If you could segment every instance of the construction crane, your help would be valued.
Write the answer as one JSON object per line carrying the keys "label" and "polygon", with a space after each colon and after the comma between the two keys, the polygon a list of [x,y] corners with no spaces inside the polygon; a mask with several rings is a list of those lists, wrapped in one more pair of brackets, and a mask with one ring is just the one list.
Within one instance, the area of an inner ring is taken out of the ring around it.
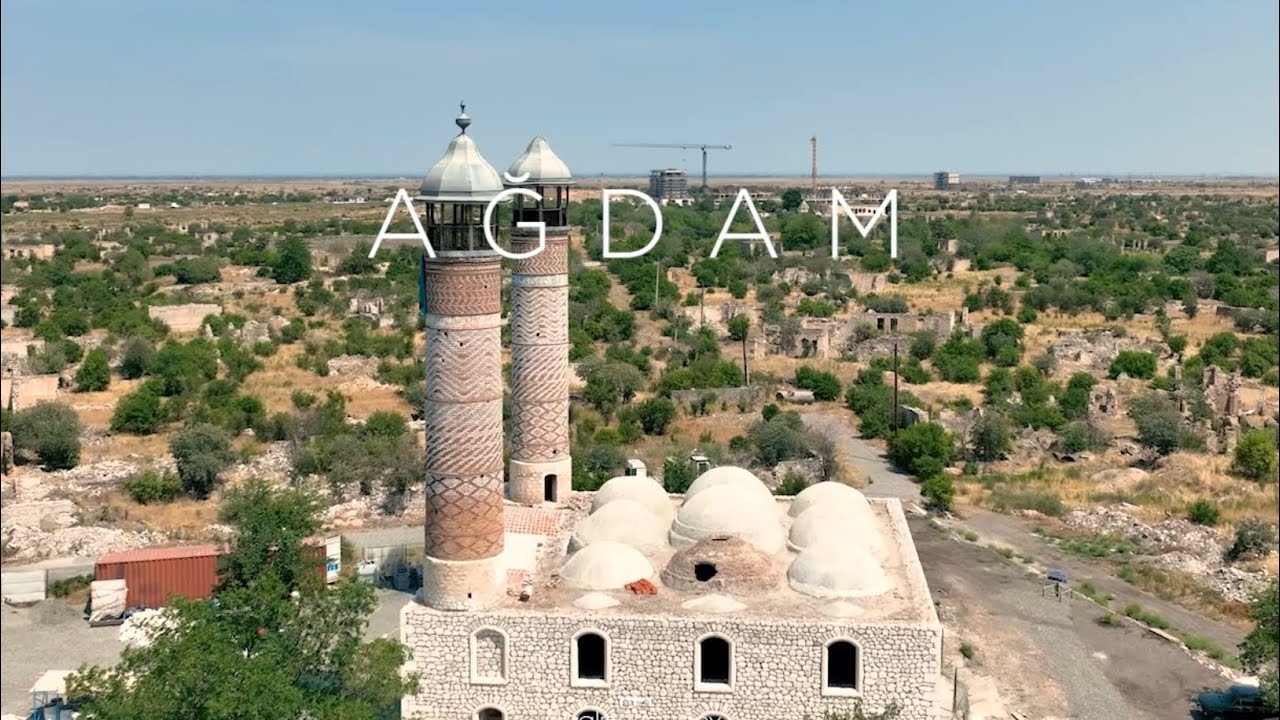
{"label": "construction crane", "polygon": [[708,185],[707,166],[707,154],[709,149],[722,150],[732,150],[732,145],[720,145],[695,143],[679,144],[637,143],[615,143],[613,147],[648,148],[695,149],[701,150],[702,168],[702,189],[706,189]]}

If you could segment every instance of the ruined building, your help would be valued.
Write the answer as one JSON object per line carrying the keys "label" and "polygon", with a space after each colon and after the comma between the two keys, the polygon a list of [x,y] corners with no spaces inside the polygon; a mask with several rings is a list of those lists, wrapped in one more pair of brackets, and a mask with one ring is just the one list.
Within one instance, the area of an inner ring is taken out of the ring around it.
{"label": "ruined building", "polygon": [[[467,133],[470,118],[460,117],[461,132],[424,180],[421,196],[436,257],[425,260],[427,329],[426,466],[427,525],[422,594],[401,611],[401,635],[411,654],[406,669],[421,674],[420,690],[402,701],[402,715],[412,720],[520,720],[528,717],[585,720],[795,720],[858,707],[874,712],[899,703],[903,720],[926,720],[939,672],[942,632],[899,501],[869,498],[835,481],[818,483],[794,498],[775,497],[753,473],[734,467],[709,468],[680,497],[667,494],[658,480],[640,473],[614,478],[593,494],[571,492],[566,418],[567,330],[565,242],[568,171],[539,139],[513,165],[507,180],[535,190],[544,198],[515,204],[515,222],[545,222],[548,240],[542,253],[513,261],[510,499],[503,499],[502,371],[499,325],[500,258],[483,239],[483,207],[504,188]],[[537,234],[516,226],[510,247],[517,256],[538,246]]]}

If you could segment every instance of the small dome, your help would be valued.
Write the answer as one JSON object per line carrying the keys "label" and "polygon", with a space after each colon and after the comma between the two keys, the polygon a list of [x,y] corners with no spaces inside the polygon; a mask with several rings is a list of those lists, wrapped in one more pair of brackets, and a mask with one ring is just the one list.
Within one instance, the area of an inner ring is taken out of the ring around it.
{"label": "small dome", "polygon": [[633,500],[667,523],[674,513],[673,501],[663,487],[651,477],[631,476],[619,476],[607,481],[594,493],[592,505],[593,513],[616,500],[622,499]]}
{"label": "small dome", "polygon": [[421,198],[427,201],[465,203],[487,203],[504,189],[498,173],[481,155],[473,140],[465,132],[471,121],[464,111],[456,121],[461,131],[450,143],[444,154],[428,171],[420,188]]}
{"label": "small dome", "polygon": [[719,466],[706,471],[696,479],[687,489],[685,495],[685,502],[705,491],[715,487],[729,485],[741,488],[747,492],[767,500],[772,504],[777,504],[772,493],[754,474],[744,468],[733,466]]}
{"label": "small dome", "polygon": [[890,589],[889,580],[881,567],[870,554],[865,552],[851,551],[847,543],[837,540],[824,542],[806,548],[791,565],[788,571],[789,584],[793,590],[810,596],[822,598],[849,598],[879,596]]}
{"label": "small dome", "polygon": [[675,553],[661,573],[662,583],[674,589],[688,591],[713,591],[740,594],[772,590],[779,584],[780,578],[770,557],[747,541],[734,537],[712,537],[698,542]]}
{"label": "small dome", "polygon": [[638,502],[624,497],[605,505],[579,522],[570,541],[569,550],[575,551],[599,541],[614,541],[637,547],[660,547],[666,544],[667,523]]}
{"label": "small dome", "polygon": [[620,601],[608,595],[598,592],[591,592],[582,596],[573,602],[574,606],[586,610],[601,610],[620,605]]}
{"label": "small dome", "polygon": [[626,584],[651,577],[654,573],[652,565],[638,550],[622,543],[611,541],[598,541],[573,554],[561,569],[560,575],[569,586],[586,590],[622,590]]}
{"label": "small dome", "polygon": [[814,483],[802,491],[792,500],[789,510],[791,516],[796,517],[812,507],[845,504],[856,505],[870,509],[869,503],[860,491],[843,483],[832,481]]}
{"label": "small dome", "polygon": [[745,540],[770,556],[781,551],[784,545],[784,537],[775,502],[766,489],[763,497],[741,483],[727,483],[704,489],[695,496],[687,499],[678,512],[671,526],[670,542],[677,547],[685,547],[701,540],[716,537],[736,537]]}
{"label": "small dome", "polygon": [[512,164],[506,174],[510,178],[518,178],[527,175],[525,180],[518,182],[510,182],[511,185],[567,185],[573,182],[571,174],[564,162],[554,153],[545,139],[540,136],[534,138],[523,153]]}
{"label": "small dome", "polygon": [[793,522],[789,531],[787,543],[788,548],[797,552],[825,541],[839,541],[849,548],[879,554],[883,547],[876,519],[869,506],[860,506],[855,503],[813,506],[801,513]]}

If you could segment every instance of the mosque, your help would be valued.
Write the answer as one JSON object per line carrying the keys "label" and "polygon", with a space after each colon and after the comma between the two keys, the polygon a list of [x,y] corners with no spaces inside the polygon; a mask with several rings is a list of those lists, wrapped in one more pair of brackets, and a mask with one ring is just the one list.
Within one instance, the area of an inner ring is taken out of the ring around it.
{"label": "mosque", "polygon": [[[793,498],[777,498],[749,470],[715,467],[699,476],[684,495],[670,495],[642,470],[612,479],[594,493],[572,492],[568,413],[568,200],[573,176],[543,138],[535,138],[505,174],[543,199],[514,198],[510,244],[514,254],[526,254],[540,245],[534,222],[545,226],[545,249],[511,263],[510,386],[504,388],[501,334],[502,261],[483,236],[483,209],[505,186],[466,132],[472,121],[464,112],[457,120],[460,131],[424,179],[418,198],[436,257],[426,259],[426,519],[422,593],[401,611],[401,637],[412,655],[405,669],[421,675],[420,691],[402,701],[403,718],[421,720],[819,720],[827,710],[902,708],[901,720],[926,720],[940,668],[942,632],[899,501],[869,498],[838,482],[818,483]],[[512,397],[510,437],[503,433],[504,392]]]}

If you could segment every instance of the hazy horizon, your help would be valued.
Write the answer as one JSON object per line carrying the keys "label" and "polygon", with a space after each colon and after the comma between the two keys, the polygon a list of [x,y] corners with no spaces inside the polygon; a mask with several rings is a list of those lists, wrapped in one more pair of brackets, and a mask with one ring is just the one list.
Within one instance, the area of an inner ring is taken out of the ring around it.
{"label": "hazy horizon", "polygon": [[1207,4],[1193,0],[1029,4],[1008,0],[969,5],[918,0],[856,8],[834,0],[753,6],[652,0],[641,8],[574,1],[542,6],[498,0],[479,5],[390,2],[373,11],[330,0],[260,4],[236,0],[166,3],[155,0],[7,0],[0,8],[1,175],[5,177],[417,176],[437,160],[452,136],[460,99],[475,121],[469,131],[492,166],[504,170],[534,135],[544,135],[579,177],[646,174],[653,167],[682,167],[694,178],[702,173],[699,150],[616,148],[614,143],[711,143],[734,147],[710,152],[710,172],[717,176],[808,176],[811,135],[817,134],[819,174],[829,177],[922,175],[947,168],[969,176],[1274,176],[1280,174],[1280,5],[1258,2]]}

